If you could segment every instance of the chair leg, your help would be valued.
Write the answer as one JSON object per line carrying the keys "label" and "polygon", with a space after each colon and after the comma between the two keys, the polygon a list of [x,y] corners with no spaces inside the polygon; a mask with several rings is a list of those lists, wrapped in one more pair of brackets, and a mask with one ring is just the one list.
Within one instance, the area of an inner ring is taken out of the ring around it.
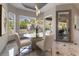
{"label": "chair leg", "polygon": [[51,57],[52,55],[52,47],[51,49]]}
{"label": "chair leg", "polygon": [[20,48],[18,48],[19,53],[18,53],[20,56]]}

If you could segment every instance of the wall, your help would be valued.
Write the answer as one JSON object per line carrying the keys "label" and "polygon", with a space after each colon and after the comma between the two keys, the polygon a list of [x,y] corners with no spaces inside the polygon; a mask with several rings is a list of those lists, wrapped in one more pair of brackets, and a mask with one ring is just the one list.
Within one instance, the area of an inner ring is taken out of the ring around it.
{"label": "wall", "polygon": [[[52,30],[54,35],[54,39],[56,39],[55,35],[56,36],[56,31],[55,30],[56,30],[56,27],[55,27],[56,24],[55,23],[56,23],[56,21],[55,22],[56,18],[55,17],[56,17],[56,5],[52,5],[51,3],[50,6],[47,7],[45,7],[48,8],[47,10],[45,9],[45,12],[44,12],[38,16],[37,19],[41,19],[44,20],[46,16],[47,17],[47,16],[51,16],[52,17]],[[51,5],[52,5],[52,6]],[[43,11],[44,11],[44,10]]]}
{"label": "wall", "polygon": [[[0,39],[0,54],[2,52],[4,48],[8,41],[8,39],[7,41],[8,36],[7,32],[1,36]],[[7,12],[7,5],[5,4],[1,4],[5,9]],[[6,14],[6,16],[7,16],[7,15]]]}
{"label": "wall", "polygon": [[8,4],[0,4],[4,6],[3,7],[6,9],[7,15],[7,23],[6,21],[7,25],[7,33],[1,36],[0,39],[0,45],[1,49],[0,47],[0,53],[3,51],[9,39],[9,37],[8,37],[10,34],[8,30],[8,12],[12,12],[16,14],[16,31],[18,31],[19,27],[18,28],[19,15],[30,16],[31,17],[35,17],[35,13],[33,12],[28,11],[24,10],[18,9]]}
{"label": "wall", "polygon": [[[19,17],[20,15],[23,15],[23,16],[36,17],[35,12],[29,11],[28,10],[22,10],[22,9],[19,9],[15,7],[10,4],[8,4],[8,12],[12,12],[15,13],[16,16],[16,19],[15,19],[15,28],[14,31],[15,31],[19,33],[18,29],[19,30],[20,27],[19,27]],[[9,40],[10,41],[12,39],[8,38]],[[11,33],[8,33],[11,34]],[[13,39],[12,40],[13,40]]]}
{"label": "wall", "polygon": [[[45,9],[45,12],[44,12],[37,17],[39,19],[43,19],[44,21],[44,17],[51,15],[52,15],[53,20],[52,21],[53,27],[51,28],[55,31],[53,31],[54,35],[54,39],[56,39],[56,30],[55,32],[56,28],[56,10],[70,10],[71,8],[72,15],[71,13],[72,17],[72,21],[71,22],[72,26],[71,27],[72,31],[71,35],[72,33],[72,38],[71,38],[73,42],[74,43],[72,43],[58,42],[54,40],[53,43],[53,53],[52,51],[53,55],[66,55],[64,56],[69,55],[67,56],[71,55],[75,55],[73,56],[78,55],[79,55],[79,46],[78,48],[79,44],[79,38],[78,34],[79,36],[79,31],[74,28],[74,26],[75,16],[79,16],[79,13],[77,8],[72,4],[64,4],[60,5],[54,6],[48,9],[47,12]],[[59,52],[59,54],[56,54],[56,52]],[[78,45],[75,44],[76,42],[77,44]]]}
{"label": "wall", "polygon": [[[78,12],[78,9],[74,5],[71,4],[60,5],[56,7],[56,10],[68,10],[71,9],[72,10],[72,20],[71,21],[72,23],[71,24],[72,24],[71,30],[72,29],[72,33],[71,34],[72,34],[72,41],[75,43],[77,42],[76,40],[78,40],[79,37],[77,36],[79,32],[79,31],[75,29],[75,16],[79,16],[79,12]],[[78,42],[79,42],[79,41]],[[79,44],[79,43],[78,43]]]}
{"label": "wall", "polygon": [[[38,16],[37,19],[39,19],[39,20],[41,19],[45,21],[45,17],[50,16],[52,17],[52,31],[53,31],[54,39],[53,39],[53,46],[52,47],[53,47],[53,51],[52,52],[53,55],[55,55],[55,50],[57,50],[55,49],[55,45],[54,44],[56,43],[54,42],[56,38],[56,5],[52,5],[51,3],[50,6],[47,7],[45,7],[48,8],[47,10],[45,9],[45,12],[44,12]],[[52,6],[51,6],[52,5]],[[43,10],[44,11],[44,10]],[[43,28],[44,29],[44,28]],[[45,32],[45,31],[44,32]]]}
{"label": "wall", "polygon": [[[56,42],[56,52],[57,52],[61,53],[58,55],[79,55],[79,51],[78,53],[79,49],[79,38],[78,34],[79,36],[79,31],[75,29],[75,23],[74,25],[75,21],[75,16],[79,16],[79,13],[77,8],[72,4],[66,4],[62,5],[56,6],[56,10],[70,10],[71,8],[72,12],[71,16],[72,14],[72,18],[71,23],[72,21],[71,25],[73,25],[71,27],[72,31],[71,29],[72,33],[71,32],[72,36],[71,34],[72,38],[71,38],[73,42],[74,43],[70,43],[60,42]],[[75,45],[75,43],[76,43],[76,44]]]}
{"label": "wall", "polygon": [[78,37],[79,33],[79,30],[75,29],[75,25],[77,21],[78,19],[79,21],[79,19],[75,18],[78,17],[79,17],[79,11],[75,6],[73,9],[73,28],[74,36],[73,34],[74,38],[74,43],[77,43],[79,46],[79,35]]}
{"label": "wall", "polygon": [[16,14],[16,26],[15,31],[18,32],[19,28],[19,23],[18,25],[19,19],[19,15],[29,16],[32,17],[36,17],[36,16],[35,12],[33,12],[26,10],[19,9],[9,4],[8,5],[8,12],[12,12]]}

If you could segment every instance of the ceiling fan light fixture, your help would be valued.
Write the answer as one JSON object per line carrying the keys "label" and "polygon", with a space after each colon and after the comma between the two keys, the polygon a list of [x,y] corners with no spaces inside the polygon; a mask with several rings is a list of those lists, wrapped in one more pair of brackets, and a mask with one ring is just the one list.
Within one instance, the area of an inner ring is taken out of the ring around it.
{"label": "ceiling fan light fixture", "polygon": [[38,13],[36,11],[36,16],[38,16]]}
{"label": "ceiling fan light fixture", "polygon": [[35,4],[35,9],[38,10],[37,4],[36,6]]}
{"label": "ceiling fan light fixture", "polygon": [[40,10],[38,8],[36,4],[35,6],[36,11],[36,15],[37,17],[40,13]]}

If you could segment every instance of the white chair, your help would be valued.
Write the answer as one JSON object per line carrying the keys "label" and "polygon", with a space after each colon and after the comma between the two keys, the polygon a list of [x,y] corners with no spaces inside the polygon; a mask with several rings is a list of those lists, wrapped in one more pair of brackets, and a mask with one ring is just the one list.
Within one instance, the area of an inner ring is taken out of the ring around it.
{"label": "white chair", "polygon": [[49,51],[50,50],[52,56],[52,51],[53,39],[53,35],[49,35],[51,36],[46,36],[44,40],[37,42],[36,44],[41,50],[45,52],[45,51]]}
{"label": "white chair", "polygon": [[17,32],[16,34],[15,32],[14,37],[15,35],[15,40],[16,40],[19,52],[20,55],[20,48],[24,47],[25,46],[31,45],[32,44],[31,40],[20,40],[20,38]]}

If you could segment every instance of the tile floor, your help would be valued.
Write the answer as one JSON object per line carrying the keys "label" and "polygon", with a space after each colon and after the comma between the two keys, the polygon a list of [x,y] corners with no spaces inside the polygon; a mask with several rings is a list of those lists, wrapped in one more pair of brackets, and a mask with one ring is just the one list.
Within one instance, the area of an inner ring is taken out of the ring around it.
{"label": "tile floor", "polygon": [[[13,42],[9,42],[6,46],[3,51],[0,55],[1,56],[13,56],[17,55],[18,51],[18,49],[17,45],[15,41],[11,41]],[[34,50],[30,49],[26,49],[23,51],[22,52],[20,55],[21,56],[44,56],[45,54],[40,50]]]}

